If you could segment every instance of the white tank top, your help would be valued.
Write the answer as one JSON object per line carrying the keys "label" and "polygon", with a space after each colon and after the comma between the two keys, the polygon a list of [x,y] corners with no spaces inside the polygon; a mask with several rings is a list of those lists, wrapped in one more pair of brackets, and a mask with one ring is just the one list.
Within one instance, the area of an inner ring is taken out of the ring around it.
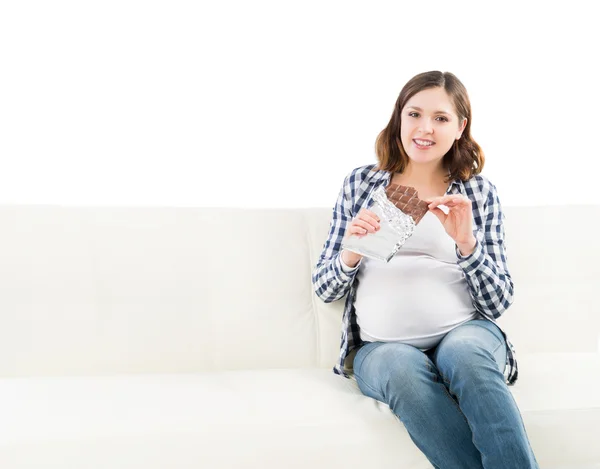
{"label": "white tank top", "polygon": [[359,282],[354,303],[362,341],[398,342],[410,344],[424,351],[436,346],[446,334],[456,327],[479,316],[473,305],[464,273],[457,263],[454,240],[446,233],[441,223],[433,213],[427,212],[411,236],[388,263],[363,257],[357,273]]}

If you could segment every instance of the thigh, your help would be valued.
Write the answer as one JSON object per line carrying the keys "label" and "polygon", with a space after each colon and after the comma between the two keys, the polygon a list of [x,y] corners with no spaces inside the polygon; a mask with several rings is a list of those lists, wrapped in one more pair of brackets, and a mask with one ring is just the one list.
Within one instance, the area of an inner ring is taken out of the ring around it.
{"label": "thigh", "polygon": [[470,320],[454,329],[445,336],[432,354],[432,359],[442,376],[447,377],[451,374],[450,366],[457,366],[485,364],[493,360],[500,372],[504,371],[507,357],[506,342],[502,331],[492,322],[484,319]]}
{"label": "thigh", "polygon": [[360,389],[362,393],[379,401],[387,403],[385,388],[391,378],[401,378],[402,381],[414,383],[418,380],[419,376],[425,373],[430,374],[434,372],[437,376],[437,371],[430,358],[418,349],[410,345],[390,342],[369,342],[362,346],[358,351],[354,359],[354,374]]}

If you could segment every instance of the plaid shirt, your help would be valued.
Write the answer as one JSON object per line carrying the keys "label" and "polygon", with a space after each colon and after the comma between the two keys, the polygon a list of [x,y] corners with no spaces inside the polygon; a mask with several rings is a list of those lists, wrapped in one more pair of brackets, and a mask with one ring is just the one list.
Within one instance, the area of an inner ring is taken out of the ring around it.
{"label": "plaid shirt", "polygon": [[[472,201],[474,235],[477,241],[475,251],[467,257],[461,256],[456,245],[457,263],[463,270],[474,307],[481,317],[499,325],[495,322],[513,302],[514,285],[507,267],[506,249],[504,243],[503,214],[495,186],[483,176],[478,175],[465,182],[455,180],[451,182],[446,194],[463,194]],[[362,344],[355,314],[354,303],[358,280],[356,276],[358,268],[347,273],[343,271],[340,261],[342,240],[347,226],[363,207],[368,209],[374,201],[369,196],[378,185],[388,186],[391,174],[387,171],[376,170],[373,164],[354,169],[345,179],[333,211],[333,216],[323,250],[312,274],[312,280],[315,292],[326,303],[338,300],[348,293],[342,320],[341,349],[339,359],[333,369],[335,373],[348,378],[354,378],[352,371],[345,368],[345,360],[351,352]],[[507,358],[504,374],[507,385],[512,385],[517,380],[518,370],[514,348],[502,330],[507,342]]]}

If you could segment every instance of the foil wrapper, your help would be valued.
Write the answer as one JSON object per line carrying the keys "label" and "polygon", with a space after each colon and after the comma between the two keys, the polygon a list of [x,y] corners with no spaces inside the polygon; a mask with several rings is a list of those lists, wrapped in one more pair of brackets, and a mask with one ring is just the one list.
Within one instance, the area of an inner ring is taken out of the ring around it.
{"label": "foil wrapper", "polygon": [[369,210],[375,213],[380,218],[380,230],[360,237],[353,235],[346,234],[342,241],[342,249],[346,249],[370,258],[389,262],[412,234],[416,226],[415,221],[411,215],[405,213],[389,200],[383,187],[379,186],[372,192],[373,205]]}

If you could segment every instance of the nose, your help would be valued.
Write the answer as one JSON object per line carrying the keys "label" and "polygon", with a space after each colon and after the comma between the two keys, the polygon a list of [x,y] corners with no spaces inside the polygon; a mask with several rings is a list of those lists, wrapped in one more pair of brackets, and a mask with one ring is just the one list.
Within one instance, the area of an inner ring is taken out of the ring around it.
{"label": "nose", "polygon": [[426,133],[431,133],[433,128],[431,121],[429,118],[423,118],[420,120],[420,124],[419,128],[421,132]]}

